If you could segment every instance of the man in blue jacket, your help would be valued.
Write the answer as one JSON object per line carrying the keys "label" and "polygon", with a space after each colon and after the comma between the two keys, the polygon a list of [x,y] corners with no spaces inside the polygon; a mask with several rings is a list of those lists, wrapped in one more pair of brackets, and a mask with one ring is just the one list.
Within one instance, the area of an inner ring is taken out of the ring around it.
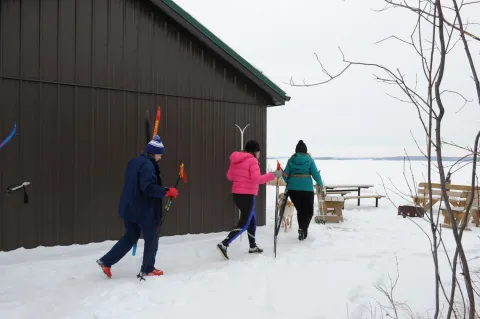
{"label": "man in blue jacket", "polygon": [[156,254],[158,247],[158,238],[156,238],[156,228],[161,226],[162,210],[162,200],[165,196],[175,198],[178,196],[178,190],[172,187],[168,188],[163,187],[158,164],[164,152],[164,146],[158,134],[147,145],[145,151],[140,155],[129,161],[126,170],[123,190],[119,205],[119,215],[124,221],[126,232],[124,236],[115,244],[109,252],[97,261],[98,265],[100,266],[107,277],[111,278],[111,266],[117,263],[127,254],[143,233],[145,243],[141,271],[148,276],[162,276],[164,271],[154,268]]}

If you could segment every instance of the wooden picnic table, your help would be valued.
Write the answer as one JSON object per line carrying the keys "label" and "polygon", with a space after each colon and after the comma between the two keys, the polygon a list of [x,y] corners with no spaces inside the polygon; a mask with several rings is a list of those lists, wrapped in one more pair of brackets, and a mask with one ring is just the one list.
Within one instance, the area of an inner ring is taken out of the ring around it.
{"label": "wooden picnic table", "polygon": [[355,190],[358,194],[358,201],[357,205],[360,206],[360,203],[361,189],[366,189],[374,187],[374,185],[362,184],[327,184],[329,185],[324,185],[324,187],[327,193],[336,193],[355,192]]}
{"label": "wooden picnic table", "polygon": [[[466,214],[467,203],[473,195],[473,202],[469,212],[468,219],[471,216],[476,227],[480,227],[480,187],[474,187],[474,193],[471,192],[472,188],[470,185],[466,185],[446,184],[447,194],[451,209],[458,226]],[[442,185],[438,183],[431,183],[432,193],[431,192],[432,202],[430,202],[430,192],[428,183],[420,182],[416,191],[416,194],[411,196],[414,201],[415,207],[420,206],[426,211],[431,210],[436,203],[445,201],[442,190],[441,189]],[[440,209],[444,218],[444,223],[441,225],[446,228],[451,228],[451,221],[445,206],[441,205]],[[465,230],[471,230],[470,228],[466,227]]]}
{"label": "wooden picnic table", "polygon": [[[374,187],[374,185],[364,184],[328,184],[323,186],[327,194],[340,194],[344,200],[353,199],[358,199],[358,206],[360,206],[360,199],[362,198],[366,199],[367,198],[375,198],[375,206],[378,207],[378,200],[386,196],[382,195],[375,194],[365,195],[361,196],[361,189],[365,189]],[[358,196],[343,196],[352,192],[357,192]],[[279,184],[281,186],[286,186],[285,180],[280,179]],[[273,185],[277,184],[275,179],[267,183],[267,185]]]}

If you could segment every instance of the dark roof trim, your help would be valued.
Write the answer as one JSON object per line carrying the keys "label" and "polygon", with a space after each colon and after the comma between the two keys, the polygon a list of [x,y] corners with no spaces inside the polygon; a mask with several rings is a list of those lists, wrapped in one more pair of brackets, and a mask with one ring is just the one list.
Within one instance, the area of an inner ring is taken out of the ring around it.
{"label": "dark roof trim", "polygon": [[289,101],[290,97],[281,89],[267,77],[243,58],[184,10],[172,0],[148,0],[152,3],[201,41],[216,53],[255,83],[259,87],[263,89],[272,99],[275,106],[284,105],[285,101]]}

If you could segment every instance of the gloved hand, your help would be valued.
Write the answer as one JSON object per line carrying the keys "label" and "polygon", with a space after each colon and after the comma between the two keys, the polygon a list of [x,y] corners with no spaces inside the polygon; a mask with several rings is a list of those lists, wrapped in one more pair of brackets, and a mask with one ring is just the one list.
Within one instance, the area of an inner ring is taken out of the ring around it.
{"label": "gloved hand", "polygon": [[276,178],[280,178],[282,175],[282,170],[277,170],[273,172],[272,172]]}
{"label": "gloved hand", "polygon": [[166,188],[166,196],[172,198],[177,198],[178,196],[178,191],[177,189],[173,187],[168,187],[170,188]]}

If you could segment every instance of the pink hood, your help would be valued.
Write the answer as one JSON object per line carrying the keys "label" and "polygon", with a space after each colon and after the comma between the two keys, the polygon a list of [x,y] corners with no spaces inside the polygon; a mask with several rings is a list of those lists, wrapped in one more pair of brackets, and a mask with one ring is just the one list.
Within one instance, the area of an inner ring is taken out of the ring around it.
{"label": "pink hood", "polygon": [[239,194],[249,194],[257,196],[258,194],[258,185],[267,183],[275,178],[272,172],[262,175],[260,173],[259,161],[251,154],[246,152],[241,152],[235,151],[230,156],[230,166],[227,173],[227,178],[233,182],[232,187],[232,193]]}
{"label": "pink hood", "polygon": [[232,164],[237,164],[242,161],[243,161],[248,158],[256,158],[251,154],[246,152],[242,152],[234,151],[230,156],[231,165]]}

